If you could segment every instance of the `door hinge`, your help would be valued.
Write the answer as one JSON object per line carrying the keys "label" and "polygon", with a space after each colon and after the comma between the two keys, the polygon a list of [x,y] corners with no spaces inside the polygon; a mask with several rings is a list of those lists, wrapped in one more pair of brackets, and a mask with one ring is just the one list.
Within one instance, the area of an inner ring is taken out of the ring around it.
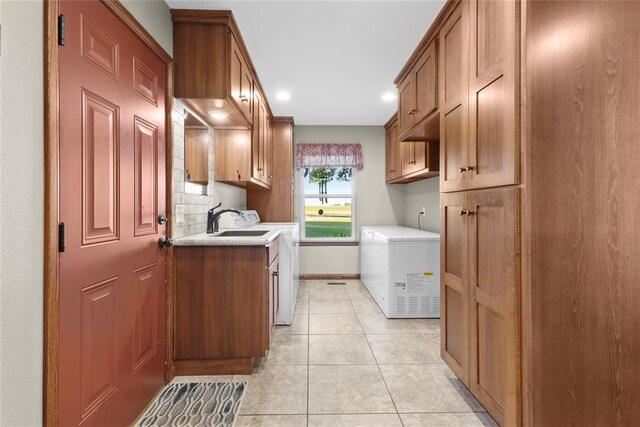
{"label": "door hinge", "polygon": [[65,18],[62,14],[58,16],[58,45],[60,46],[64,46],[65,44]]}
{"label": "door hinge", "polygon": [[61,252],[65,252],[65,224],[63,223],[59,223],[58,230],[58,251]]}

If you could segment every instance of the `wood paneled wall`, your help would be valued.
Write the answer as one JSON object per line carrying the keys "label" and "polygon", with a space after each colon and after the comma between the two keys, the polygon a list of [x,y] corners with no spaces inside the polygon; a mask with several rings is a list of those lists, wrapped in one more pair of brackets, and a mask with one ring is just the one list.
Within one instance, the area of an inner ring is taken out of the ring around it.
{"label": "wood paneled wall", "polygon": [[640,240],[640,171],[640,2],[568,1],[529,1],[524,21],[527,27],[526,52],[523,63],[523,90],[524,226],[524,265],[524,380],[525,424],[533,426],[634,426],[640,423]]}

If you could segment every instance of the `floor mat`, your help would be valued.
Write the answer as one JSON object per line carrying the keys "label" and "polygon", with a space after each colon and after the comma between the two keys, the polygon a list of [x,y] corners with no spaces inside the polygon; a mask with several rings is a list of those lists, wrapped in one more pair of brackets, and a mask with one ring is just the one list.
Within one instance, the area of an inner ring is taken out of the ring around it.
{"label": "floor mat", "polygon": [[247,383],[172,383],[167,385],[165,389],[141,417],[136,427],[156,427],[165,426],[178,427],[187,426],[192,427],[201,426],[232,427],[236,418]]}

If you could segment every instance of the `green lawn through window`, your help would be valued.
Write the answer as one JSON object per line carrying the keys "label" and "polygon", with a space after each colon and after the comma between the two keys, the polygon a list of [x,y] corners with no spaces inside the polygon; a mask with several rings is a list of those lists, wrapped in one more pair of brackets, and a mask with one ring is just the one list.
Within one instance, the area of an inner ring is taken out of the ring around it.
{"label": "green lawn through window", "polygon": [[351,205],[331,206],[305,206],[305,237],[310,238],[329,238],[333,237],[340,238],[349,238],[352,236],[351,209]]}

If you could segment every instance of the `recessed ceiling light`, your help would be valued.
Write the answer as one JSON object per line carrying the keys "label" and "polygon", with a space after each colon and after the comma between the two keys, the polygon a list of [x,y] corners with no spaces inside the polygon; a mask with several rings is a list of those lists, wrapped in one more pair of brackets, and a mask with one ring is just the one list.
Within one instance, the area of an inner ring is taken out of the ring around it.
{"label": "recessed ceiling light", "polygon": [[209,111],[208,114],[214,119],[221,120],[225,119],[230,115],[226,112],[222,111],[218,111],[212,110],[214,111]]}
{"label": "recessed ceiling light", "polygon": [[392,101],[396,99],[396,97],[395,93],[391,92],[387,92],[382,95],[382,100],[386,102]]}
{"label": "recessed ceiling light", "polygon": [[286,91],[280,91],[276,93],[276,97],[278,100],[285,101],[290,99],[290,94]]}

